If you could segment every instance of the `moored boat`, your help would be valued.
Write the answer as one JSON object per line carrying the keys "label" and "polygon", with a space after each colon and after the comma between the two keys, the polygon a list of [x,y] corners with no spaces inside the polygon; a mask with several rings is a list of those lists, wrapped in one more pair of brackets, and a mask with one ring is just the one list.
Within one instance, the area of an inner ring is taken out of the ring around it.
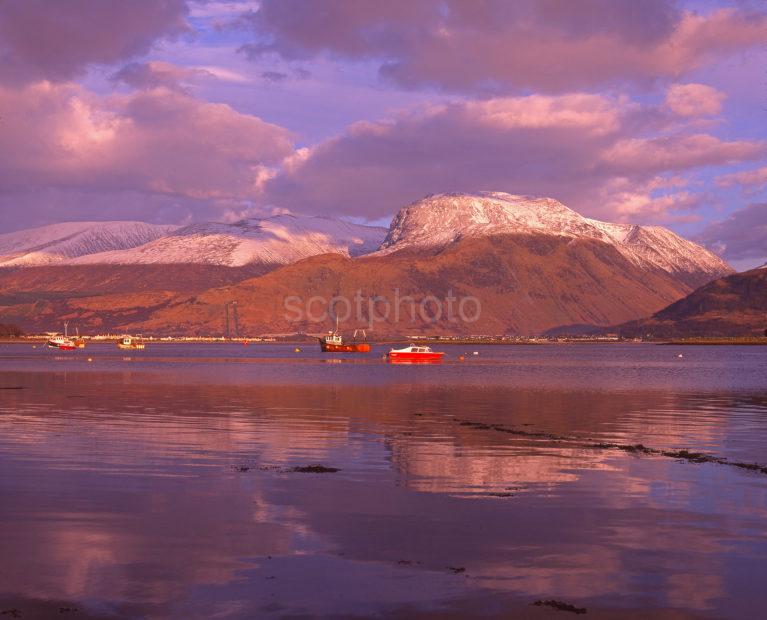
{"label": "moored boat", "polygon": [[53,348],[63,350],[73,350],[77,348],[76,343],[71,339],[65,336],[55,336],[49,339],[46,346],[49,348]]}
{"label": "moored boat", "polygon": [[57,335],[52,337],[48,340],[46,347],[53,348],[61,350],[73,350],[77,348],[80,348],[77,341],[68,337],[68,322],[64,321],[64,336]]}
{"label": "moored boat", "polygon": [[79,335],[79,329],[77,329],[76,332],[76,336],[73,340],[73,343],[76,349],[84,349],[86,345],[85,339]]}
{"label": "moored boat", "polygon": [[420,346],[412,344],[402,349],[391,349],[388,354],[389,360],[393,362],[439,362],[445,354],[444,352],[436,352],[427,346]]}
{"label": "moored boat", "polygon": [[142,350],[146,347],[143,341],[140,337],[125,336],[117,341],[117,348],[124,350]]}
{"label": "moored boat", "polygon": [[[371,351],[371,346],[366,340],[366,334],[364,330],[355,330],[353,337],[351,342],[344,340],[338,329],[338,319],[336,322],[336,330],[330,332],[325,336],[319,339],[322,352],[350,352],[363,353]],[[360,331],[362,340],[358,342],[357,338]]]}

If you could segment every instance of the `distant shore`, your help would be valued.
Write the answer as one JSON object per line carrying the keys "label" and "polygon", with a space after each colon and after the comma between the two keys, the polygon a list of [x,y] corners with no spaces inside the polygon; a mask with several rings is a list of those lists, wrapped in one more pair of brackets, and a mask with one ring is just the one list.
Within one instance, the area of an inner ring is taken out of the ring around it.
{"label": "distant shore", "polygon": [[[384,337],[379,339],[369,338],[370,344],[389,345],[404,343],[432,346],[457,345],[465,346],[478,345],[499,345],[520,346],[576,344],[654,344],[658,345],[697,346],[739,345],[748,346],[767,345],[767,337],[705,337],[647,340],[610,338],[602,337],[567,337],[547,338],[541,337],[519,338],[456,338],[436,337]],[[233,344],[264,345],[282,344],[303,345],[316,342],[316,336],[302,335],[285,335],[287,336],[247,337],[228,339],[208,337],[143,337],[147,343],[176,345],[191,344]],[[32,335],[12,338],[0,338],[0,344],[45,344],[50,336],[46,335]],[[93,344],[103,343],[113,344],[121,337],[117,336],[110,337],[100,336],[93,338],[85,337],[86,342]]]}

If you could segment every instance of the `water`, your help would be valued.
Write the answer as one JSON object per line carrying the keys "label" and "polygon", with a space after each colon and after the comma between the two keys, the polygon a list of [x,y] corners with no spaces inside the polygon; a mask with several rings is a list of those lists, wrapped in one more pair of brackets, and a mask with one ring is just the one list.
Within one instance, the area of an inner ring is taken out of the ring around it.
{"label": "water", "polygon": [[[658,454],[639,454],[604,445],[644,445],[656,451],[691,450],[740,463],[767,463],[767,348],[628,345],[449,346],[446,361],[436,366],[390,365],[381,359],[382,346],[368,356],[324,356],[310,344],[297,354],[291,345],[152,345],[128,356],[106,344],[66,354],[26,345],[0,345],[0,612],[16,609],[22,618],[75,617],[82,618],[441,617],[570,617],[568,613],[530,603],[554,599],[588,609],[588,617],[739,618],[764,616],[767,597],[767,475],[723,464],[692,462]],[[333,473],[300,473],[290,468],[315,464],[340,469]]]}

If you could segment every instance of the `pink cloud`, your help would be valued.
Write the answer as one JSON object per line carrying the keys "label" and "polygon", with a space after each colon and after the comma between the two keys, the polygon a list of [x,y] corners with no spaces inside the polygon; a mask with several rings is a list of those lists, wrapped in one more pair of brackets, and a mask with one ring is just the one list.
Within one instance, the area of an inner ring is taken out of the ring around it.
{"label": "pink cloud", "polygon": [[721,187],[726,187],[739,186],[747,193],[754,193],[766,187],[767,187],[767,166],[759,168],[723,175],[716,178],[716,184]]}
{"label": "pink cloud", "polygon": [[0,182],[6,193],[20,192],[29,187],[90,191],[91,200],[100,200],[99,193],[138,192],[201,201],[240,201],[255,197],[269,169],[293,152],[291,135],[285,129],[265,122],[257,117],[239,113],[227,105],[203,102],[185,93],[164,88],[156,88],[123,96],[99,97],[77,85],[42,82],[19,89],[0,88],[0,106],[3,111],[3,140],[0,144]]}
{"label": "pink cloud", "polygon": [[760,158],[767,152],[767,142],[724,139],[703,133],[690,134],[677,117],[667,115],[662,108],[642,106],[629,100],[598,95],[575,94],[550,97],[538,95],[456,103],[430,107],[385,121],[353,124],[344,134],[292,155],[283,165],[282,172],[265,183],[265,201],[292,209],[353,214],[375,218],[394,213],[400,206],[429,193],[457,191],[496,190],[514,193],[551,196],[588,215],[638,220],[674,217],[673,212],[697,207],[695,194],[685,188],[687,176],[700,168]]}
{"label": "pink cloud", "polygon": [[726,95],[712,87],[702,84],[690,83],[692,84],[674,84],[668,89],[665,101],[666,105],[676,114],[687,117],[712,116],[719,114]]}
{"label": "pink cloud", "polygon": [[0,6],[0,81],[18,83],[41,80],[62,81],[76,77],[92,64],[112,64],[147,52],[156,40],[165,37],[174,37],[189,30],[186,21],[187,9],[185,0],[132,0],[124,2],[96,2],[89,0],[69,0],[65,2],[46,0],[4,0]]}
{"label": "pink cloud", "polygon": [[533,89],[539,92],[563,92],[619,83],[646,84],[660,79],[677,78],[711,60],[763,45],[767,19],[763,11],[720,9],[704,15],[677,10],[674,1],[658,0],[643,2],[614,2],[610,0],[586,0],[578,3],[525,0],[470,2],[455,0],[394,1],[390,2],[328,0],[319,4],[310,0],[262,0],[260,7],[243,18],[255,32],[257,41],[244,46],[243,51],[253,58],[274,54],[290,60],[325,55],[337,58],[377,62],[382,75],[405,87],[432,87],[459,92],[503,92]]}
{"label": "pink cloud", "polygon": [[764,155],[767,151],[767,143],[752,141],[725,141],[708,134],[696,134],[685,136],[674,135],[654,138],[629,138],[618,141],[603,153],[602,158],[607,166],[616,172],[639,173],[650,173],[671,172],[705,166],[720,165],[755,159]]}

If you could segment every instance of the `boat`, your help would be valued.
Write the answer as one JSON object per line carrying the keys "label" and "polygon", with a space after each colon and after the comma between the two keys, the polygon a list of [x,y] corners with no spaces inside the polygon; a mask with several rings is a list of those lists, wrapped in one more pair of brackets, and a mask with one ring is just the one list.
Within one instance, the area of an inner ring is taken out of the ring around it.
{"label": "boat", "polygon": [[47,348],[53,348],[61,350],[73,350],[77,348],[77,347],[74,341],[65,336],[54,336],[49,339],[47,343]]}
{"label": "boat", "polygon": [[[355,330],[351,342],[344,340],[338,329],[338,319],[336,316],[336,329],[330,332],[325,336],[319,339],[322,352],[342,352],[365,353],[371,351],[371,345],[366,340],[366,334],[364,330]],[[357,341],[357,336],[361,332],[362,341]]]}
{"label": "boat", "polygon": [[67,328],[68,330],[68,322],[64,322],[64,335],[62,336],[57,335],[50,338],[47,343],[47,347],[62,350],[74,350],[78,347],[76,342],[68,337]]}
{"label": "boat", "polygon": [[76,336],[73,340],[73,341],[75,348],[80,349],[84,349],[86,345],[85,339],[80,336],[79,333],[79,328],[77,328],[76,331]]}
{"label": "boat", "polygon": [[412,344],[402,349],[391,349],[388,354],[389,360],[393,362],[439,362],[445,354],[444,352],[436,352],[427,346],[420,346]]}
{"label": "boat", "polygon": [[117,348],[124,350],[142,350],[146,347],[143,341],[140,337],[125,336],[117,341]]}

